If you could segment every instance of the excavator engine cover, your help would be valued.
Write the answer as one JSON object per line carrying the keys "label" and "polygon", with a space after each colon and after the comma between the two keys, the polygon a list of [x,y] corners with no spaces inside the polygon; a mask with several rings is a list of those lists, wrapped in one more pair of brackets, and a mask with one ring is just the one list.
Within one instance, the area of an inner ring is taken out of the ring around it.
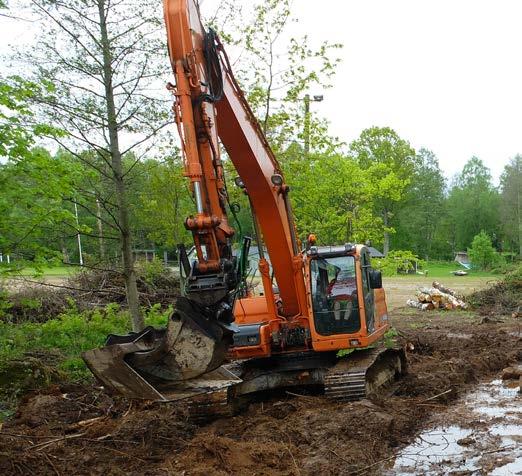
{"label": "excavator engine cover", "polygon": [[110,335],[104,347],[85,352],[82,356],[90,370],[109,389],[126,397],[166,401],[175,400],[220,389],[239,382],[237,377],[223,369],[218,369],[225,359],[226,351],[232,340],[233,332],[226,326],[205,316],[205,311],[186,298],[178,298],[175,310],[170,318],[166,329],[159,330],[149,327],[140,332],[122,336]]}

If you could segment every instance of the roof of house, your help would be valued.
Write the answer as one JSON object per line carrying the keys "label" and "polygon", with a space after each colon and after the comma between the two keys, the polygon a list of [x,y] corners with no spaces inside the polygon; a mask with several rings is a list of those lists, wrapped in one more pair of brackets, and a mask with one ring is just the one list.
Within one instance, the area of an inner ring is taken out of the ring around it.
{"label": "roof of house", "polygon": [[380,251],[373,247],[369,246],[368,249],[370,253],[370,257],[375,258],[383,258],[384,256],[384,254],[380,252]]}

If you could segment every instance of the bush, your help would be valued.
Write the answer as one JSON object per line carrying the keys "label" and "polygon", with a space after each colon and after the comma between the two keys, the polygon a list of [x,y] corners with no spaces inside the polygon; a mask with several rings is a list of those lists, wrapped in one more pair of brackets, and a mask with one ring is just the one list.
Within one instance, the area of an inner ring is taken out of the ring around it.
{"label": "bush", "polygon": [[415,262],[417,263],[418,267],[422,268],[425,264],[425,262],[412,252],[407,250],[396,250],[388,253],[385,258],[377,259],[373,260],[375,268],[381,271],[384,276],[393,276],[399,273],[408,273],[414,270]]}
{"label": "bush", "polygon": [[[19,324],[0,322],[0,375],[11,360],[23,358],[24,354],[35,351],[46,351],[63,356],[58,365],[59,369],[65,371],[70,379],[77,380],[91,376],[81,357],[81,352],[103,345],[107,335],[112,333],[121,334],[127,333],[130,326],[130,320],[127,312],[121,310],[120,306],[113,304],[98,310],[81,312],[76,309],[72,308],[55,318],[42,323],[26,322]],[[157,327],[165,325],[172,309],[162,310],[159,304],[145,311],[145,320],[147,325],[153,325]]]}
{"label": "bush", "polygon": [[505,259],[496,251],[489,236],[485,231],[482,231],[474,237],[470,248],[468,248],[468,254],[473,265],[484,270],[489,270],[495,267],[500,267],[505,263]]}
{"label": "bush", "polygon": [[148,285],[152,287],[162,287],[167,279],[167,282],[172,276],[171,272],[165,267],[163,261],[157,258],[155,258],[150,261],[146,260],[140,260],[136,262],[135,267],[138,278],[144,281]]}

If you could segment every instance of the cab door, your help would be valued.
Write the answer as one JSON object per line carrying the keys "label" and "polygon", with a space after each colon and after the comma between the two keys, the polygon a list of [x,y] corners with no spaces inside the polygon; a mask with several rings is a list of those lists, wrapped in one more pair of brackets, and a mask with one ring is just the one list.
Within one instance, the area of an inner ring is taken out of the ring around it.
{"label": "cab door", "polygon": [[361,266],[363,289],[363,293],[365,305],[366,320],[367,326],[367,331],[369,334],[373,332],[375,327],[375,304],[374,291],[370,285],[370,274],[371,266],[369,253],[367,249],[364,249],[361,255]]}

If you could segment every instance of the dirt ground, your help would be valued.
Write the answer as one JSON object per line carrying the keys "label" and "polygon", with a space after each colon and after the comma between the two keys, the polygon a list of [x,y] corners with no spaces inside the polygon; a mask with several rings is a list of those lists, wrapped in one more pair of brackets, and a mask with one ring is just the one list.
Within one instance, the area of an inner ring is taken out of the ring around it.
{"label": "dirt ground", "polygon": [[438,281],[462,294],[469,294],[476,290],[481,289],[490,284],[498,280],[499,278],[467,276],[450,276],[442,278],[426,276],[398,276],[394,277],[384,277],[383,282],[386,293],[388,309],[392,310],[406,306],[406,301],[413,298],[418,287],[431,287],[434,281]]}
{"label": "dirt ground", "polygon": [[504,367],[522,358],[521,319],[504,318],[502,322],[492,322],[468,312],[442,312],[420,313],[416,310],[395,309],[391,314],[401,342],[408,351],[409,373],[384,394],[375,399],[343,404],[327,402],[322,396],[297,396],[286,394],[255,403],[237,416],[199,424],[190,421],[184,402],[172,404],[135,403],[107,396],[99,388],[83,386],[56,386],[24,398],[14,419],[4,424],[0,431],[0,474],[35,474],[64,475],[68,474],[195,475],[310,475],[314,474],[337,475],[397,474],[389,472],[399,449],[411,443],[424,426],[457,402],[459,397],[484,380],[491,379]]}

